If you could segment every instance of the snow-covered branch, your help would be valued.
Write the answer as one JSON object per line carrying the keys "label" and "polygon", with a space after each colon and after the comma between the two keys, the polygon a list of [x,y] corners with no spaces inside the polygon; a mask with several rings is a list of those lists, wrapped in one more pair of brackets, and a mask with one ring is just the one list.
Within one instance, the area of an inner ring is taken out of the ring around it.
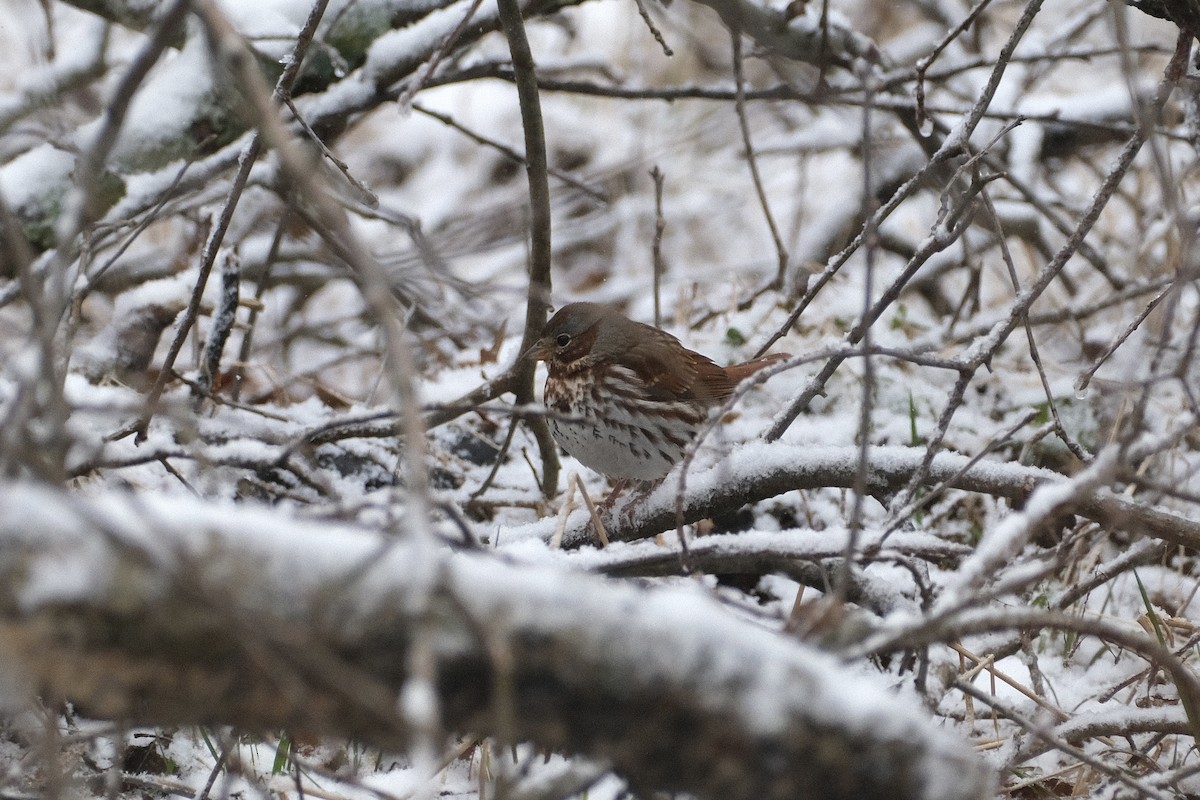
{"label": "snow-covered branch", "polygon": [[[337,3],[326,17],[332,21],[319,33],[318,52],[304,77],[306,97],[298,106],[312,129],[330,142],[344,131],[353,115],[365,113],[394,98],[396,85],[408,80],[447,43],[447,37],[471,14],[470,3],[445,0],[399,4],[377,0],[369,3]],[[210,68],[206,46],[195,33],[176,43],[181,50],[163,62],[132,100],[128,123],[116,140],[102,204],[106,210],[125,198],[129,177],[208,154],[238,138],[247,128],[236,91],[230,91],[219,71]],[[44,231],[52,228],[62,211],[61,198],[71,179],[69,148],[47,146],[35,148],[0,169],[0,184],[21,186],[18,201],[8,200],[20,216],[28,237],[43,249],[54,242]],[[255,40],[265,73],[277,69],[274,60],[285,59],[290,48],[276,46],[294,36],[304,22],[307,3],[295,3],[264,15],[233,2],[226,10],[242,35]],[[94,3],[78,1],[76,6],[137,30],[152,29],[162,21],[155,3]],[[465,49],[499,26],[494,9],[477,14],[452,42],[455,51]],[[65,137],[74,147],[87,142],[95,122],[84,125]],[[530,14],[547,14],[579,0],[569,0],[530,7]],[[85,77],[99,68],[88,66]]]}
{"label": "snow-covered branch", "polygon": [[435,587],[426,623],[433,627],[442,720],[450,730],[484,733],[603,759],[641,791],[684,791],[702,798],[793,798],[799,786],[812,798],[983,798],[989,786],[989,775],[958,736],[939,730],[919,709],[818,651],[731,615],[696,587],[648,590],[547,568],[521,567],[484,554],[441,554],[433,576],[413,575],[410,544],[342,527],[305,523],[262,509],[108,494],[88,498],[31,486],[9,485],[0,492],[0,595],[4,685],[23,685],[42,697],[69,700],[85,714],[128,722],[166,724],[225,723],[256,730],[280,727],[397,746],[409,736],[396,707],[420,605],[414,602],[429,576]]}
{"label": "snow-covered branch", "polygon": [[[757,443],[740,446],[717,466],[688,478],[682,522],[686,524],[749,503],[775,497],[792,490],[855,486],[859,451],[850,447],[812,447],[773,443]],[[1102,488],[1070,494],[1059,513],[1076,514],[1116,528],[1130,527],[1173,543],[1190,547],[1200,546],[1200,523],[1191,517],[1137,502]],[[1064,477],[1051,471],[1008,463],[978,462],[958,454],[942,453],[933,458],[927,482],[1021,502],[1039,485],[1061,483]],[[671,476],[653,493],[607,529],[611,540],[631,540],[655,535],[676,526],[675,491],[678,482]],[[883,447],[871,449],[867,491],[884,498],[902,489],[924,458],[923,448]],[[589,529],[590,516],[579,510],[569,518],[563,539],[564,546],[577,546],[596,541]],[[555,521],[545,520],[513,530],[505,535],[551,537]]]}

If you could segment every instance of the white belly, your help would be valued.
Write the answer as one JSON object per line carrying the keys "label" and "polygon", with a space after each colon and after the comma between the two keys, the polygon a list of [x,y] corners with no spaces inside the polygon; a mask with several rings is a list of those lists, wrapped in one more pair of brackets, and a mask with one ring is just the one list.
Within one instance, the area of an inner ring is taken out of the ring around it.
{"label": "white belly", "polygon": [[632,423],[624,428],[611,421],[603,428],[589,423],[560,420],[552,420],[551,425],[554,438],[562,448],[586,466],[609,477],[652,481],[664,477],[676,462],[682,459],[684,448],[658,437],[658,441],[654,444],[644,435],[646,428],[635,439],[631,434],[635,427]]}

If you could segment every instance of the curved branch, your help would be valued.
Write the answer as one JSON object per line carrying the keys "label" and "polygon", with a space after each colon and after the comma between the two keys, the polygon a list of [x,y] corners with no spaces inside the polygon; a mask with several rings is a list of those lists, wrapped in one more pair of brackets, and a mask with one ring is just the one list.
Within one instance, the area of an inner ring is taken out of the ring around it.
{"label": "curved branch", "polygon": [[[774,443],[755,443],[735,452],[711,470],[688,476],[688,489],[683,510],[686,524],[797,489],[853,488],[858,467],[858,449],[853,447],[816,447]],[[1074,497],[1062,512],[1076,514],[1114,528],[1126,528],[1178,545],[1200,549],[1200,520],[1143,504],[1102,488]],[[968,456],[942,452],[934,458],[926,477],[926,484],[946,483],[948,487],[1022,501],[1039,485],[1064,481],[1064,477],[1050,470],[989,462],[969,466]],[[675,496],[678,475],[672,475],[629,514],[630,518],[605,525],[611,541],[626,541],[653,536],[676,526]],[[872,449],[867,492],[881,497],[901,490],[925,457],[924,448],[880,447]],[[564,546],[575,547],[592,543],[588,516],[580,510],[569,519],[563,539]],[[502,533],[507,541],[514,535],[549,538],[555,521],[545,520]]]}

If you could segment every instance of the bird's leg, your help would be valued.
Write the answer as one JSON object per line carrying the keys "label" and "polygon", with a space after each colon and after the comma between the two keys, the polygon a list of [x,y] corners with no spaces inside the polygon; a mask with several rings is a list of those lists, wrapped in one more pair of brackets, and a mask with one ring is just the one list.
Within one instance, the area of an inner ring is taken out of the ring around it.
{"label": "bird's leg", "polygon": [[626,478],[622,478],[614,481],[612,489],[600,506],[600,511],[607,514],[611,511],[617,499],[629,485],[630,480]]}
{"label": "bird's leg", "polygon": [[[610,516],[612,507],[619,496],[628,484],[628,480],[623,479],[616,481],[608,496],[597,506],[593,501],[578,473],[573,473],[568,482],[571,494],[577,488],[582,497],[590,515],[590,522],[589,526],[595,534],[600,546],[605,548],[610,542],[603,521],[603,517]],[[561,542],[561,532],[557,538]],[[569,508],[564,510],[569,513]]]}
{"label": "bird's leg", "polygon": [[629,525],[633,520],[635,512],[647,501],[649,497],[665,480],[665,476],[654,480],[636,481],[637,488],[633,495],[620,510],[619,518],[621,525]]}
{"label": "bird's leg", "polygon": [[[656,480],[646,481],[623,478],[614,481],[612,490],[598,508],[599,515],[605,516],[621,525],[627,525],[632,521],[634,512],[646,501],[651,493],[665,480],[665,476]],[[632,497],[618,509],[615,505],[632,483],[636,483],[637,488]],[[598,522],[598,516],[593,518]]]}

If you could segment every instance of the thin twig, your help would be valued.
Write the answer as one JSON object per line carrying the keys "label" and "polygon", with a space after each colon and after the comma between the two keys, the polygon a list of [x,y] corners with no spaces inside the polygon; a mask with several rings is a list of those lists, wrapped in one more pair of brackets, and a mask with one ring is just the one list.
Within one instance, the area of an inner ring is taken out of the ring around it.
{"label": "thin twig", "polygon": [[[1021,429],[1028,425],[1038,414],[1038,410],[1031,410],[1006,431],[988,441],[959,471],[934,485],[918,499],[910,502],[892,514],[893,518],[881,534],[877,544],[882,544],[894,532],[898,530],[920,510],[929,506],[933,501],[938,499],[971,469],[988,455],[1009,441]],[[910,497],[914,494],[907,485],[905,497]],[[921,470],[916,470],[913,475],[922,475]]]}
{"label": "thin twig", "polygon": [[373,210],[378,209],[379,205],[379,197],[352,174],[347,164],[336,155],[316,133],[299,110],[290,96],[284,96],[281,101],[291,111],[294,118],[309,138],[321,151],[324,157],[333,164],[350,185],[356,194],[358,202]]}
{"label": "thin twig", "polygon": [[1176,285],[1173,281],[1152,298],[1137,316],[1117,335],[1106,349],[1078,378],[1075,385],[1075,390],[1081,392],[1086,390],[1095,374],[1140,326],[1153,311],[1171,292],[1175,290]]}
{"label": "thin twig", "polygon": [[442,40],[433,51],[425,63],[409,81],[395,101],[399,107],[403,108],[407,107],[418,92],[426,87],[428,81],[444,57],[458,41],[466,30],[469,23],[482,4],[482,0],[471,0],[470,4],[458,23]]}
{"label": "thin twig", "polygon": [[[875,391],[876,387],[874,362],[870,354],[872,344],[871,325],[863,327],[860,342],[862,350],[862,388],[859,403],[858,427],[857,431],[858,455],[847,541],[841,565],[836,574],[833,585],[835,602],[839,604],[844,601],[851,579],[862,529],[869,469]],[[862,160],[862,218],[866,221],[863,232],[865,243],[863,277],[862,316],[865,320],[870,313],[873,302],[874,281],[878,243],[878,232],[871,224],[876,206],[873,171],[874,163],[872,105],[868,101],[863,105],[860,149]],[[864,68],[859,75],[864,85],[864,93],[868,99],[874,95],[871,71]]]}
{"label": "thin twig", "polygon": [[639,15],[653,36],[660,46],[665,56],[672,57],[674,54],[673,50],[668,46],[662,33],[654,23],[651,18],[643,0],[635,0]]}
{"label": "thin twig", "polygon": [[[525,139],[526,167],[530,196],[530,270],[525,323],[520,353],[524,354],[532,347],[546,321],[549,306],[551,285],[551,211],[545,134],[537,85],[535,66],[517,0],[497,0],[500,21],[509,45],[521,112]],[[559,467],[557,449],[545,420],[534,419],[529,426],[537,442],[543,464],[542,489],[544,495],[550,498],[557,490]],[[524,405],[533,401],[535,362],[525,359],[514,366],[516,403]]]}
{"label": "thin twig", "polygon": [[964,18],[959,24],[949,31],[935,47],[926,55],[917,60],[912,69],[914,77],[914,98],[916,117],[918,127],[924,127],[926,122],[925,93],[925,84],[929,68],[943,51],[956,39],[968,30],[972,24],[993,0],[981,0]]}
{"label": "thin twig", "polygon": [[[456,121],[453,117],[430,109],[414,101],[412,105],[413,110],[434,119],[466,136],[475,142],[495,150],[513,162],[522,166],[528,166],[525,157],[515,150],[495,140],[478,133]],[[582,192],[589,197],[601,203],[609,203],[609,197],[603,191],[590,186],[566,172],[553,168],[548,168],[548,174]]]}
{"label": "thin twig", "polygon": [[663,212],[663,195],[665,176],[656,164],[650,171],[650,175],[654,183],[655,191],[655,230],[652,243],[653,287],[654,322],[655,327],[661,327],[662,323],[661,304],[661,280],[665,270],[665,266],[662,254],[662,242],[666,224]]}
{"label": "thin twig", "polygon": [[732,46],[732,58],[736,92],[735,105],[747,163],[760,207],[770,232],[777,256],[777,268],[776,281],[779,286],[783,286],[788,264],[788,254],[770,206],[758,167],[745,108],[745,83],[741,31],[733,27],[730,31]]}
{"label": "thin twig", "polygon": [[[1038,375],[1055,428],[1056,434],[1072,454],[1082,463],[1088,461],[1091,456],[1066,430],[1061,418],[1056,401],[1042,362],[1034,333],[1026,312],[1022,319],[1022,326],[1025,332],[1031,361]],[[998,246],[1014,290],[1019,291],[1020,283],[1016,268],[998,215],[986,187],[979,195],[996,229]]]}
{"label": "thin twig", "polygon": [[246,366],[250,361],[254,334],[260,314],[263,298],[270,280],[291,215],[286,211],[278,221],[260,274],[257,281],[254,297],[256,304],[251,307],[245,325],[232,378],[230,396],[233,401],[238,401],[244,386],[246,374]]}

